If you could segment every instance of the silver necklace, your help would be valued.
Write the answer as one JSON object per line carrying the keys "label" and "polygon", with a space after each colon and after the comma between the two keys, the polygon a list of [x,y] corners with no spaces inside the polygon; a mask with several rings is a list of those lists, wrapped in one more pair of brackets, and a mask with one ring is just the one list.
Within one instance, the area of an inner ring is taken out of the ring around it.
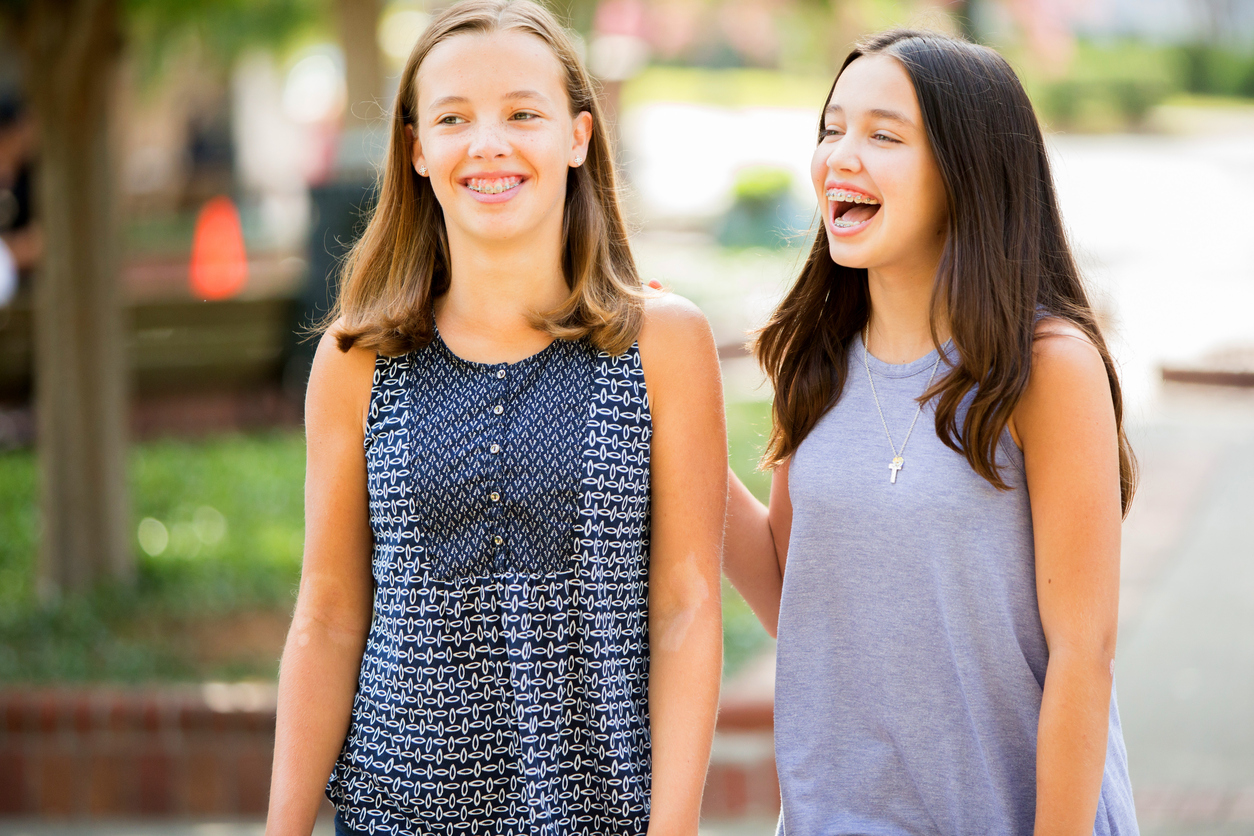
{"label": "silver necklace", "polygon": [[[867,358],[868,353],[867,342],[869,335],[869,321],[863,332],[863,360],[876,408],[894,456],[889,466],[891,474],[890,483],[895,484],[898,473],[904,466],[904,451],[922,410],[923,404],[919,404],[904,440],[899,451],[894,443],[882,411]],[[940,350],[924,392],[930,387],[940,363]]]}

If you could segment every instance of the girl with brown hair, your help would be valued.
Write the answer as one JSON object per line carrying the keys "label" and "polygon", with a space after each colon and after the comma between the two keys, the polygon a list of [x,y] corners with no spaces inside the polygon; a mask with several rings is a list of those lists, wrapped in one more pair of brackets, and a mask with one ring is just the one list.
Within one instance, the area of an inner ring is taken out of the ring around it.
{"label": "girl with brown hair", "polygon": [[556,19],[529,0],[465,0],[439,14],[420,38],[401,76],[377,210],[347,263],[337,314],[318,346],[307,397],[306,548],[299,596],[282,663],[268,834],[310,834],[324,785],[341,834],[695,834],[717,700],[721,652],[719,561],[726,495],[725,444],[718,365],[710,329],[693,305],[643,290],[627,244],[607,132],[589,77]]}
{"label": "girl with brown hair", "polygon": [[824,106],[811,170],[824,224],[799,278],[758,338],[756,353],[774,386],[773,427],[764,462],[774,471],[769,509],[732,484],[725,570],[778,642],[775,705],[776,754],[783,799],[781,834],[1135,834],[1137,829],[1113,684],[1121,522],[1134,486],[1133,460],[1123,433],[1120,385],[1064,235],[1042,135],[1030,103],[1010,66],[994,51],[939,34],[895,30],[869,39],[847,57]]}

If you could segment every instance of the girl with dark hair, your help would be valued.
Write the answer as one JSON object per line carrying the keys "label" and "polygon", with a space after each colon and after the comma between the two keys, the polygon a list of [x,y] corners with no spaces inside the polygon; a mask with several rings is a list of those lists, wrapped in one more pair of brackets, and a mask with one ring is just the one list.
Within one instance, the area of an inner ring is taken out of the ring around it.
{"label": "girl with dark hair", "polygon": [[720,555],[726,496],[725,434],[717,357],[708,324],[691,304],[641,287],[618,204],[613,157],[595,92],[570,40],[552,15],[528,0],[464,0],[438,15],[419,39],[401,76],[377,209],[346,264],[338,309],[316,352],[307,398],[306,540],[300,592],[282,663],[268,834],[310,834],[325,786],[341,834],[695,834],[721,671]]}
{"label": "girl with dark hair", "polygon": [[759,336],[755,351],[774,387],[773,427],[764,462],[774,470],[769,510],[737,483],[732,484],[725,561],[728,574],[778,641],[775,736],[783,804],[781,834],[1135,834],[1137,830],[1113,685],[1121,519],[1132,496],[1135,466],[1123,432],[1120,385],[1066,240],[1042,136],[1031,105],[1010,66],[994,51],[939,34],[896,31],[870,38],[848,56],[826,101],[811,169],[824,224],[797,281]]}

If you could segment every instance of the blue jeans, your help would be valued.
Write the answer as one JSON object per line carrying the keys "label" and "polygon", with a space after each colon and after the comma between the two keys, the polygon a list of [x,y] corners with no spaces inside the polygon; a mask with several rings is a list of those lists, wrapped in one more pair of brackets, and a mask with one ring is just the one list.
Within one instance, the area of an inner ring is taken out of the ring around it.
{"label": "blue jeans", "polygon": [[334,818],[335,832],[335,836],[366,836],[363,832],[351,828],[344,820],[341,813],[338,810]]}

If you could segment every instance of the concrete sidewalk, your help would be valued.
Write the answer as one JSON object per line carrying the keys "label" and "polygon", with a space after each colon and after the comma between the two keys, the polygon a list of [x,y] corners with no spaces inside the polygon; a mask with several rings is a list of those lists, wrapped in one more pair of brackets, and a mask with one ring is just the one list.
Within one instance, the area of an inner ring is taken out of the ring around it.
{"label": "concrete sidewalk", "polygon": [[1132,440],[1143,465],[1143,484],[1125,527],[1117,687],[1142,833],[1150,836],[1232,836],[1254,834],[1254,391],[1195,389],[1181,386],[1167,388],[1153,422],[1132,429]]}

